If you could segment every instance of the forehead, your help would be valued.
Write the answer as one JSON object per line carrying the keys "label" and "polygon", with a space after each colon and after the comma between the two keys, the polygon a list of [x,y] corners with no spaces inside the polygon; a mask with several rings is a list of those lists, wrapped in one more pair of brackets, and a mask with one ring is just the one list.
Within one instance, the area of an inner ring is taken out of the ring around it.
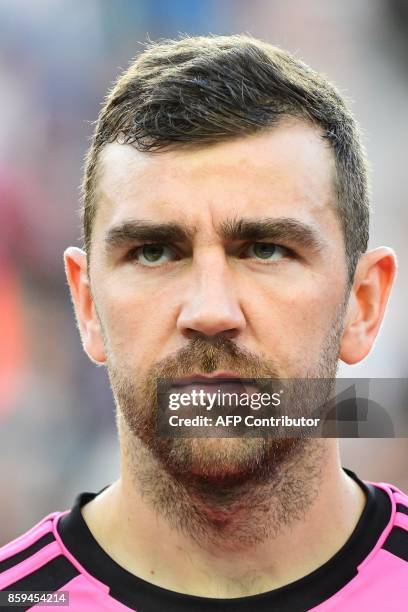
{"label": "forehead", "polygon": [[242,137],[213,145],[192,149],[183,149],[154,153],[141,153],[131,146],[114,143],[106,146],[100,154],[96,196],[97,208],[94,230],[97,234],[112,225],[133,218],[147,218],[156,221],[169,220],[193,225],[199,229],[232,217],[277,216],[289,216],[312,222],[327,220],[334,217],[334,186],[335,166],[333,153],[317,128],[302,121],[288,121],[258,135]]}

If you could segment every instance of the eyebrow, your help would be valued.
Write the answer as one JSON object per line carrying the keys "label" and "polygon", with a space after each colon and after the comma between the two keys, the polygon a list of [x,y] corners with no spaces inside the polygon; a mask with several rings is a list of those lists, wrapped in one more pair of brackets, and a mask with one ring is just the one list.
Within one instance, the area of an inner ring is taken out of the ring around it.
{"label": "eyebrow", "polygon": [[252,220],[250,219],[242,219],[227,221],[221,224],[219,234],[226,240],[243,240],[250,241],[271,240],[288,241],[310,249],[317,252],[321,251],[325,242],[316,228],[297,219],[284,217],[279,218],[269,218]]}
{"label": "eyebrow", "polygon": [[152,242],[162,242],[166,243],[185,242],[192,238],[193,232],[186,226],[176,223],[155,223],[145,220],[129,220],[112,227],[108,231],[105,238],[105,248],[109,250],[127,245],[137,241]]}
{"label": "eyebrow", "polygon": [[[270,240],[289,241],[319,253],[325,244],[316,228],[297,219],[283,217],[281,218],[247,219],[234,219],[223,222],[217,229],[217,233],[224,241],[251,241]],[[136,242],[184,243],[190,241],[197,232],[197,228],[191,228],[186,225],[172,222],[156,223],[146,220],[131,219],[110,228],[107,232],[104,242],[107,251],[117,248],[124,247]]]}

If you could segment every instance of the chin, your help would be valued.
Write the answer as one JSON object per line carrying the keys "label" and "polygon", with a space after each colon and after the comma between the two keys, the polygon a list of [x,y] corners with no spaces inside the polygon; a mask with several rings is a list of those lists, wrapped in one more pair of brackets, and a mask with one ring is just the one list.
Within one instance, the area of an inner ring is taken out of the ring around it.
{"label": "chin", "polygon": [[179,476],[183,475],[224,484],[228,481],[243,481],[255,472],[262,463],[265,447],[264,440],[259,438],[244,439],[234,438],[195,438],[193,439],[178,439],[171,450],[168,460],[173,464]]}

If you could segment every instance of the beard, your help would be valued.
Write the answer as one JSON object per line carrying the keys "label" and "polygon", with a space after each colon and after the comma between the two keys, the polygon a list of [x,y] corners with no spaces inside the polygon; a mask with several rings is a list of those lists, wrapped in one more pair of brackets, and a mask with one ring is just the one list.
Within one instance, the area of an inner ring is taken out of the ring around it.
{"label": "beard", "polygon": [[[220,336],[211,339],[197,333],[186,347],[154,364],[143,377],[134,375],[130,367],[119,366],[114,354],[108,350],[107,368],[117,408],[117,417],[122,459],[122,475],[150,508],[173,528],[202,546],[216,550],[240,551],[279,535],[284,528],[302,520],[321,490],[323,470],[329,453],[328,440],[302,437],[290,438],[263,437],[251,438],[161,438],[157,431],[157,379],[180,379],[197,373],[210,374],[217,370],[231,370],[244,379],[280,379],[285,373],[274,360],[261,357],[237,345],[233,340]],[[289,374],[304,379],[333,379],[337,372],[340,341],[343,329],[346,299],[334,317],[316,359],[301,371]],[[295,411],[301,412],[304,398],[294,394],[291,399],[296,406]],[[110,346],[105,333],[105,347]],[[303,392],[304,387],[293,386]]]}
{"label": "beard", "polygon": [[[108,372],[118,411],[119,428],[126,437],[126,446],[143,452],[144,461],[150,461],[176,484],[197,498],[210,500],[224,504],[226,499],[232,501],[256,484],[261,485],[280,481],[284,465],[295,464],[300,456],[313,455],[312,448],[321,447],[316,439],[263,437],[251,438],[163,438],[157,434],[157,379],[178,379],[198,373],[209,374],[217,370],[231,370],[244,379],[280,379],[285,374],[272,359],[263,358],[237,345],[233,340],[220,336],[211,339],[198,333],[186,347],[154,364],[143,378],[139,378],[123,367],[118,367],[108,353]],[[337,370],[340,340],[343,327],[345,302],[337,314],[325,338],[317,359],[301,372],[295,374],[305,379],[315,378],[334,379]],[[304,384],[292,395],[293,413],[302,414]],[[140,469],[140,461],[135,458],[131,463],[138,463]],[[309,471],[313,472],[309,461]]]}

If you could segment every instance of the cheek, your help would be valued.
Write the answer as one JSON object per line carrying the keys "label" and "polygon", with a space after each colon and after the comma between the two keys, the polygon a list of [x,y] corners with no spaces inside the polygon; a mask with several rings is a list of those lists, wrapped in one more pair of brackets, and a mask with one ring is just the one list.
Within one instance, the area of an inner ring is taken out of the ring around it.
{"label": "cheek", "polygon": [[171,302],[171,295],[164,289],[128,285],[114,288],[107,288],[103,297],[103,308],[105,329],[108,337],[111,357],[123,365],[127,364],[133,369],[136,365],[139,369],[143,364],[147,366],[156,359],[163,342],[163,337],[170,328],[174,317],[174,308]]}
{"label": "cheek", "polygon": [[277,283],[254,287],[249,294],[252,298],[245,303],[246,318],[250,323],[251,332],[262,352],[277,359],[283,367],[309,359],[318,354],[333,324],[343,295],[339,290],[339,285],[330,284],[320,277],[311,282],[299,282],[288,285],[283,283]]}

